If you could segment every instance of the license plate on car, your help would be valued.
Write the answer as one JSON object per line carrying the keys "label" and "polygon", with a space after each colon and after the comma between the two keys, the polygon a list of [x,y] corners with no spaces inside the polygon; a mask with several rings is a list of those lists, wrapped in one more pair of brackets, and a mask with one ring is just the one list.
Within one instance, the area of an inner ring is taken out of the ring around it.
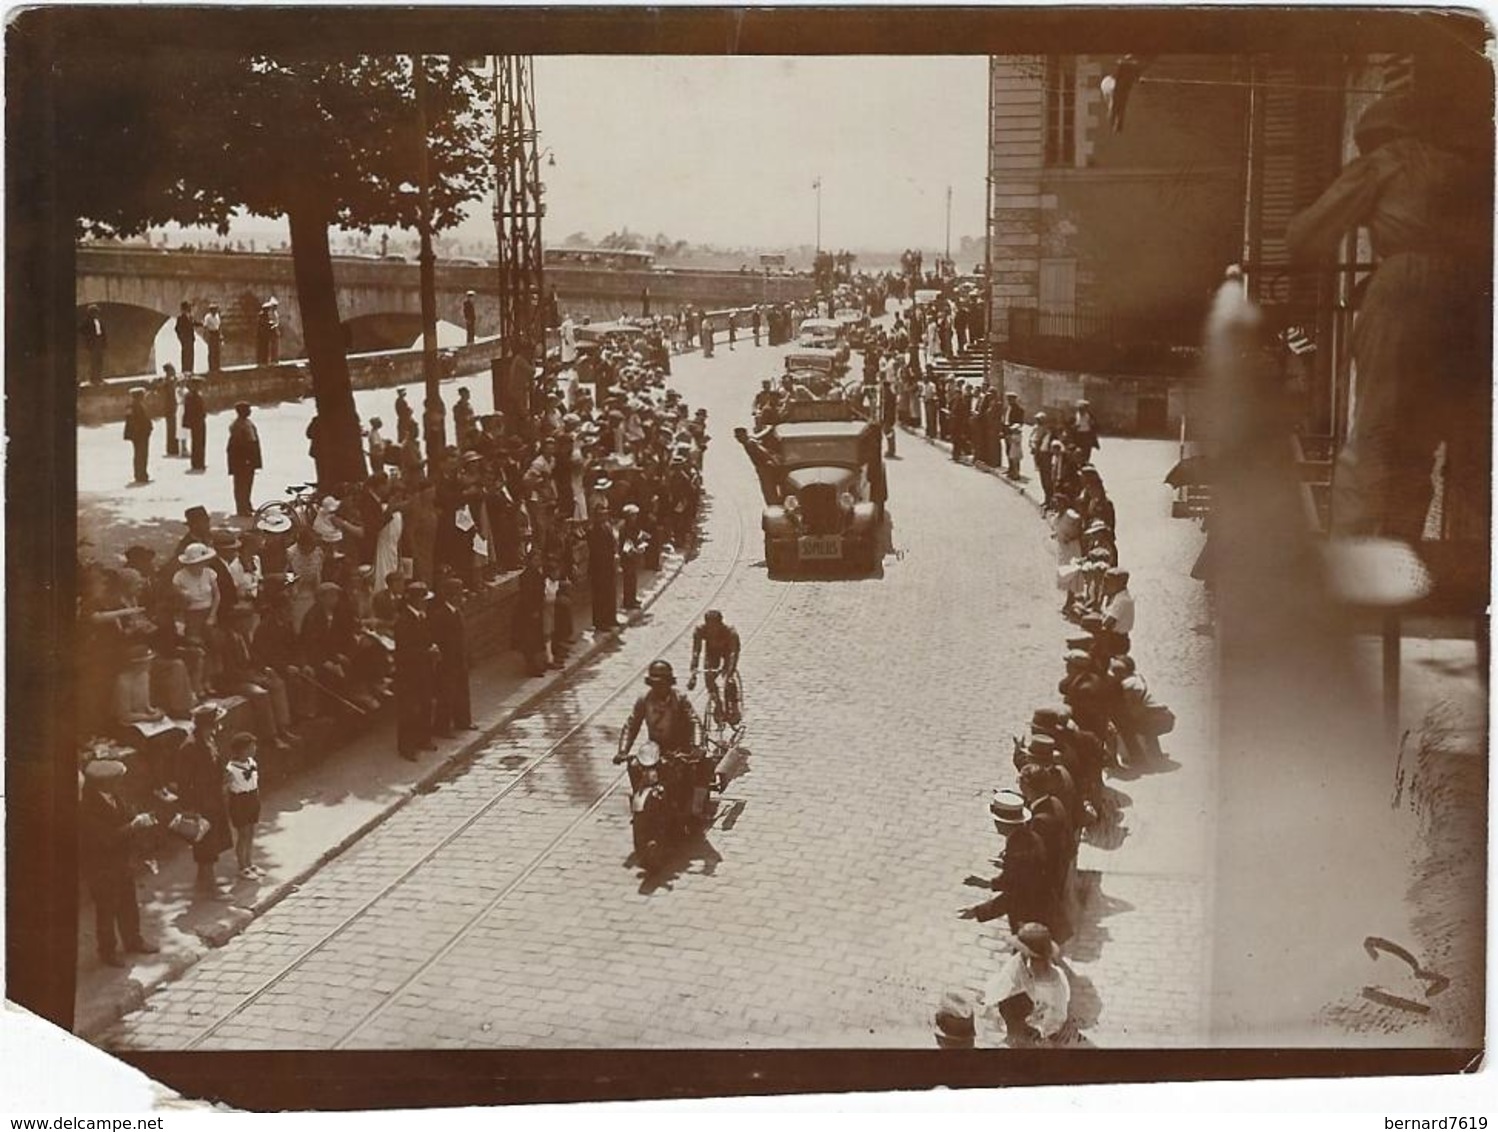
{"label": "license plate on car", "polygon": [[802,559],[838,559],[842,557],[841,536],[804,536],[799,539],[799,554]]}

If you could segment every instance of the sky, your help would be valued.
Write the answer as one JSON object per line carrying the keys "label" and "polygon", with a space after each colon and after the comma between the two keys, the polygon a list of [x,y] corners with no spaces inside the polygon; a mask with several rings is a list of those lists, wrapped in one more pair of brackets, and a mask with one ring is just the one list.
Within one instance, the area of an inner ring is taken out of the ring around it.
{"label": "sky", "polygon": [[[850,57],[536,56],[534,75],[540,145],[556,163],[541,162],[547,208],[542,239],[553,246],[579,230],[594,240],[620,228],[722,247],[793,247],[818,243],[818,199],[812,183],[821,178],[820,241],[824,248],[892,251],[919,246],[930,259],[946,246],[946,187],[952,186],[951,241],[955,253],[963,236],[980,237],[984,229],[987,114],[987,57]],[[493,245],[492,195],[469,206],[467,219],[449,234]],[[258,238],[269,246],[290,236],[282,218],[247,218],[234,223],[233,238]],[[213,240],[213,234],[189,229],[187,234]]]}
{"label": "sky", "polygon": [[549,245],[580,229],[595,238],[624,225],[650,236],[661,230],[674,238],[736,246],[814,244],[817,232],[817,200],[811,184],[821,177],[821,246],[941,250],[945,239],[946,187],[952,185],[952,242],[983,233],[987,57],[637,57],[538,56],[535,61],[536,114],[542,145],[552,147],[557,165],[543,167],[547,206],[544,236]]}

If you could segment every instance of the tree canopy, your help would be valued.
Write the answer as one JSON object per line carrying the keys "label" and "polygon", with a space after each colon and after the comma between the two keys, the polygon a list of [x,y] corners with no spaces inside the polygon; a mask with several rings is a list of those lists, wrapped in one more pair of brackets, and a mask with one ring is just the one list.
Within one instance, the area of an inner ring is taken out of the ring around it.
{"label": "tree canopy", "polygon": [[[377,225],[417,227],[421,219],[418,192],[422,144],[417,108],[414,59],[407,56],[356,56],[332,60],[281,59],[254,55],[214,57],[177,50],[110,55],[104,52],[65,54],[53,71],[67,196],[82,233],[130,235],[167,222],[213,226],[224,233],[235,210],[289,219],[302,324],[319,414],[319,478],[337,482],[358,478],[364,469],[328,247],[328,226],[368,231]],[[490,91],[480,75],[448,57],[425,57],[427,142],[433,230],[454,226],[490,183]]]}

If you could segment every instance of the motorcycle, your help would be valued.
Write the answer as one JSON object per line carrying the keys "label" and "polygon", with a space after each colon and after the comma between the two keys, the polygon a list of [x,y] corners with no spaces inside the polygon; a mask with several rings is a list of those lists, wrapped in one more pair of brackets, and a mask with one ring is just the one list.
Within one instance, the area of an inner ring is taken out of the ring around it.
{"label": "motorcycle", "polygon": [[704,826],[709,816],[709,804],[715,781],[713,760],[699,749],[668,753],[652,740],[630,755],[628,769],[631,788],[631,824],[636,860],[648,873],[656,868],[665,849],[679,836],[695,833]]}

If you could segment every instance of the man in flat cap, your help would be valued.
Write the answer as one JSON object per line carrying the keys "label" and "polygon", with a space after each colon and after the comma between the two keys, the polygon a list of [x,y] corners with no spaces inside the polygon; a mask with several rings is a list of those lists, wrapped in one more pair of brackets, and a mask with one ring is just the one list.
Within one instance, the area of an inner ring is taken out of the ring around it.
{"label": "man in flat cap", "polygon": [[118,789],[126,774],[126,766],[117,760],[96,759],[84,767],[85,786],[79,805],[80,859],[83,875],[95,907],[97,952],[102,963],[115,967],[123,967],[120,951],[153,954],[160,950],[142,937],[133,869],[132,842],[135,834],[155,824],[152,814],[138,813],[119,795]]}
{"label": "man in flat cap", "polygon": [[255,474],[262,466],[261,446],[257,428],[251,419],[252,408],[248,402],[240,401],[235,406],[236,417],[229,429],[226,451],[228,467],[233,483],[236,516],[247,517],[254,515],[252,496]]}
{"label": "man in flat cap", "polygon": [[133,475],[132,486],[150,483],[148,463],[149,457],[149,442],[154,426],[149,408],[146,402],[146,390],[143,386],[130,390],[130,401],[125,414],[123,437],[133,448]]}

